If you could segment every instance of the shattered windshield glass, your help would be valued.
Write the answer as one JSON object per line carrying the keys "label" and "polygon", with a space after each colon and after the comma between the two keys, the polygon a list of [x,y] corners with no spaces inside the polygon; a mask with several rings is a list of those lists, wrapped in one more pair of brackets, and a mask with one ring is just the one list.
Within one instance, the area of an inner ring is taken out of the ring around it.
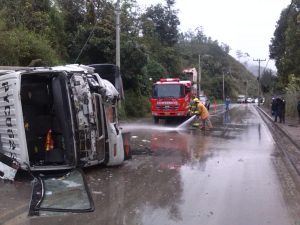
{"label": "shattered windshield glass", "polygon": [[[59,212],[82,212],[93,211],[94,205],[82,173],[78,170],[74,170],[64,175],[54,177],[44,176],[37,177],[34,181],[34,186],[31,205],[31,210],[30,215],[42,215],[47,214],[46,211]],[[41,213],[38,211],[44,211]]]}

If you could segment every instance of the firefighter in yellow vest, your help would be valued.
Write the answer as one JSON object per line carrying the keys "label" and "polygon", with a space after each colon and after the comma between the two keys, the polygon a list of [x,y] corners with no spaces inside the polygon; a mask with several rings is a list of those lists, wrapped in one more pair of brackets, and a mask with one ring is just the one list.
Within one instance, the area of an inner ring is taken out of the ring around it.
{"label": "firefighter in yellow vest", "polygon": [[[191,101],[189,105],[189,115],[191,116],[196,115],[196,116],[198,115],[197,106],[197,102],[196,102],[193,100],[197,97],[193,96],[191,97]],[[198,117],[197,117],[192,125],[194,127],[199,127],[200,124],[198,120]]]}
{"label": "firefighter in yellow vest", "polygon": [[191,100],[188,107],[188,111],[190,116],[195,115],[195,113],[197,106],[193,100],[197,97],[194,96],[191,96]]}
{"label": "firefighter in yellow vest", "polygon": [[209,113],[206,107],[200,102],[198,98],[194,98],[194,100],[193,100],[196,105],[196,109],[195,114],[197,115],[198,119],[198,120],[202,120],[202,125],[201,129],[205,129],[206,128],[206,124],[208,125],[208,129],[209,129],[213,128],[212,124],[209,118]]}

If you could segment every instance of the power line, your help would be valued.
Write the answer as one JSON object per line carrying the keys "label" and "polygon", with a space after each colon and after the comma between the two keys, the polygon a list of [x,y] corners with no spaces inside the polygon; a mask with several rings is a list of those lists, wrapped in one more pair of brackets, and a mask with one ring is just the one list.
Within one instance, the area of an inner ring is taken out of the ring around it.
{"label": "power line", "polygon": [[264,74],[267,68],[268,64],[270,60],[270,57],[267,62],[265,68],[264,66],[263,74]]}
{"label": "power line", "polygon": [[81,48],[80,52],[77,57],[74,63],[77,63],[77,61],[81,55],[84,49],[89,41],[92,37],[93,34],[96,27],[96,22],[89,35],[89,36],[86,41],[82,48]]}

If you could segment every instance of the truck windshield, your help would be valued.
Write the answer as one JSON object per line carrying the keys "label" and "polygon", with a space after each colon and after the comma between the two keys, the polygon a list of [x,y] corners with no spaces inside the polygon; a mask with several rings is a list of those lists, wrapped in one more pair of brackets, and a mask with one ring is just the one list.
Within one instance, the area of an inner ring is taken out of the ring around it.
{"label": "truck windshield", "polygon": [[155,98],[180,98],[184,97],[184,86],[179,84],[167,84],[165,85],[154,85],[153,88],[152,97]]}

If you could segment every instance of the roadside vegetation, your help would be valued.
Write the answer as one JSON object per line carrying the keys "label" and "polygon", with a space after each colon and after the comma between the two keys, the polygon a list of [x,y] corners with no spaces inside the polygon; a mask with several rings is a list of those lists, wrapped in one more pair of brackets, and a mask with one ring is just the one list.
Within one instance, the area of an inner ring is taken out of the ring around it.
{"label": "roadside vegetation", "polygon": [[300,97],[300,47],[299,43],[300,39],[300,16],[299,12],[300,8],[300,0],[292,0],[290,5],[285,9],[283,9],[280,16],[269,48],[270,50],[270,58],[275,60],[275,62],[277,69],[277,75],[275,76],[269,71],[265,71],[262,77],[262,89],[268,97],[270,103],[270,98],[278,96],[283,97],[286,101],[286,112],[288,116],[296,116],[297,112],[297,102]]}
{"label": "roadside vegetation", "polygon": [[[222,99],[223,74],[224,78],[225,93],[233,99],[240,94],[245,94],[251,96],[257,95],[259,83],[255,77],[238,61],[229,55],[230,46],[206,36],[199,23],[199,28],[193,31],[182,33],[178,30],[180,23],[175,6],[175,0],[167,0],[162,4],[153,5],[142,10],[135,0],[123,0],[121,6],[121,69],[125,91],[125,100],[122,111],[122,116],[142,116],[149,113],[149,99],[152,83],[163,77],[176,77],[185,78],[181,72],[183,68],[190,67],[198,68],[198,55],[201,59],[201,89],[209,96],[218,99]],[[0,66],[49,66],[68,63],[92,64],[97,63],[115,63],[115,14],[113,1],[107,0],[16,0],[12,1],[0,0]],[[293,20],[297,21],[296,14],[296,4],[289,9],[285,9],[279,21],[270,47],[271,55],[276,61],[278,68],[278,77],[273,76],[272,71],[264,71],[261,81],[263,93],[272,93],[276,91],[295,92],[299,91],[299,57],[295,59],[299,54],[299,50],[294,53],[292,50],[299,49],[297,43],[299,32],[290,32],[299,24],[293,24]],[[288,48],[290,53],[289,58],[283,54]],[[283,33],[288,36],[282,40]],[[288,10],[288,16],[282,16]]]}

